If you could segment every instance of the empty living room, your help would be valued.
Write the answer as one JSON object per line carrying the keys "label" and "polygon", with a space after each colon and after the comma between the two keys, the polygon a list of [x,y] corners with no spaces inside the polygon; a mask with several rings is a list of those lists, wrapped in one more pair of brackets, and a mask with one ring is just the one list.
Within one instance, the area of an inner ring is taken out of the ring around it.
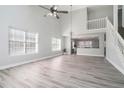
{"label": "empty living room", "polygon": [[104,5],[98,4],[100,5],[82,5],[67,4],[62,5],[56,4],[39,4],[34,5],[30,4],[18,5],[0,5],[0,52],[0,88],[124,88],[124,4],[113,5],[115,4]]}

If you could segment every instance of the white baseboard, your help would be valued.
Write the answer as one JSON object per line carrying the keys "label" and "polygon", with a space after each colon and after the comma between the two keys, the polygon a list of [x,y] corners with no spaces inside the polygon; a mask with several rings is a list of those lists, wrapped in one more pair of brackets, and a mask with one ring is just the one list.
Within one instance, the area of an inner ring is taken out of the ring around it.
{"label": "white baseboard", "polygon": [[98,55],[86,54],[76,54],[78,55],[87,56],[91,56],[100,57],[104,57],[104,55]]}
{"label": "white baseboard", "polygon": [[38,59],[31,60],[23,62],[17,63],[12,64],[4,66],[0,66],[0,70],[2,70],[13,67],[25,64],[33,62],[40,61],[51,58],[56,57],[62,55],[62,53],[61,53],[54,55],[40,58]]}
{"label": "white baseboard", "polygon": [[106,56],[106,60],[111,63],[114,67],[124,75],[124,69],[119,66],[113,62],[108,58]]}

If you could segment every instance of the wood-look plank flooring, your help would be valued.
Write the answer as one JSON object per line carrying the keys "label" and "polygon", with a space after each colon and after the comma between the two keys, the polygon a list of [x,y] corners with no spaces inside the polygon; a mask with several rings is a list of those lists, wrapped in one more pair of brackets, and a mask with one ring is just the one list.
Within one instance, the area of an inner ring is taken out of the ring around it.
{"label": "wood-look plank flooring", "polygon": [[0,71],[0,87],[11,88],[32,88],[30,87],[37,88],[95,88],[116,88],[120,87],[123,88],[124,86],[124,76],[114,67],[103,58],[101,57],[94,57],[84,56],[68,55],[65,55],[54,58],[37,62],[35,62],[19,66]]}

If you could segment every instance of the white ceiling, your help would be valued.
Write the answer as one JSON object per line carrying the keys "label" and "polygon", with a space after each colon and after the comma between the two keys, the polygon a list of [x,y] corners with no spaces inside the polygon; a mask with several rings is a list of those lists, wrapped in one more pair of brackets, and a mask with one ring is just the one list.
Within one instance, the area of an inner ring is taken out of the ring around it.
{"label": "white ceiling", "polygon": [[[70,5],[56,5],[58,8],[58,10],[65,10],[69,11],[73,10],[71,11],[77,10],[83,8],[91,6],[89,5],[72,5],[72,10]],[[45,7],[49,8],[53,5],[44,5]]]}
{"label": "white ceiling", "polygon": [[72,11],[76,10],[87,7],[86,5],[73,5],[71,10],[71,6],[67,5],[62,5],[57,7],[59,8],[57,9],[70,11],[72,10]]}

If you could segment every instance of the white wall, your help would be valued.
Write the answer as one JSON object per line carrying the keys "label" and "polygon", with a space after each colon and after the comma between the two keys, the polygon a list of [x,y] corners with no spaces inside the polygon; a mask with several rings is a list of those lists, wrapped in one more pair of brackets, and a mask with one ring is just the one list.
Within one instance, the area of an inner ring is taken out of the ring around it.
{"label": "white wall", "polygon": [[[101,34],[96,34],[99,38],[99,48],[77,48],[77,55],[82,55],[95,56],[104,56],[104,34],[103,33]],[[92,34],[91,36],[93,36]],[[84,34],[84,36],[85,36],[85,35]]]}
{"label": "white wall", "polygon": [[67,55],[68,54],[71,54],[71,38],[68,36],[66,36],[64,40],[65,42],[64,41],[65,45],[66,46],[64,46],[66,50]]}
{"label": "white wall", "polygon": [[82,33],[82,32],[87,30],[87,8],[82,8],[84,9],[80,9],[78,10],[72,11],[72,31],[73,35],[77,34]]}
{"label": "white wall", "polygon": [[113,24],[116,31],[118,31],[118,5],[114,5],[113,8]]}
{"label": "white wall", "polygon": [[61,18],[61,28],[64,36],[67,35],[65,36],[70,35],[71,30],[71,26],[72,26],[72,30],[73,34],[77,34],[87,30],[87,8],[83,8],[78,10],[73,11],[68,14],[62,15]]}
{"label": "white wall", "polygon": [[[46,18],[42,16],[48,11],[46,11],[41,8],[37,6],[0,6],[0,44],[0,66],[6,66],[8,65],[20,63],[26,61],[42,58],[43,57],[55,55],[56,53],[60,53],[58,52],[52,52],[51,49],[51,38],[55,36],[56,37],[61,38],[60,24],[58,20],[54,18]],[[38,32],[39,34],[39,53],[37,54],[26,55],[16,56],[9,56],[8,49],[8,27],[10,26],[21,29],[25,29],[26,31],[33,32]]]}
{"label": "white wall", "polygon": [[[86,31],[87,27],[87,8],[82,8],[84,9],[80,9],[70,12],[69,14],[65,14],[64,16],[64,14],[62,15],[60,20],[61,24],[61,27],[62,35],[65,36],[65,48],[67,49],[67,53],[70,54],[71,52],[71,47],[70,32],[72,31],[74,36],[74,34],[76,34],[80,33],[84,31]],[[71,19],[72,17],[72,21]],[[72,26],[72,30],[71,28]]]}
{"label": "white wall", "polygon": [[98,18],[102,18],[108,16],[108,17],[113,24],[113,6],[111,5],[94,5],[96,6],[88,7],[87,10],[88,15],[87,13],[88,17],[88,20],[97,19]]}

